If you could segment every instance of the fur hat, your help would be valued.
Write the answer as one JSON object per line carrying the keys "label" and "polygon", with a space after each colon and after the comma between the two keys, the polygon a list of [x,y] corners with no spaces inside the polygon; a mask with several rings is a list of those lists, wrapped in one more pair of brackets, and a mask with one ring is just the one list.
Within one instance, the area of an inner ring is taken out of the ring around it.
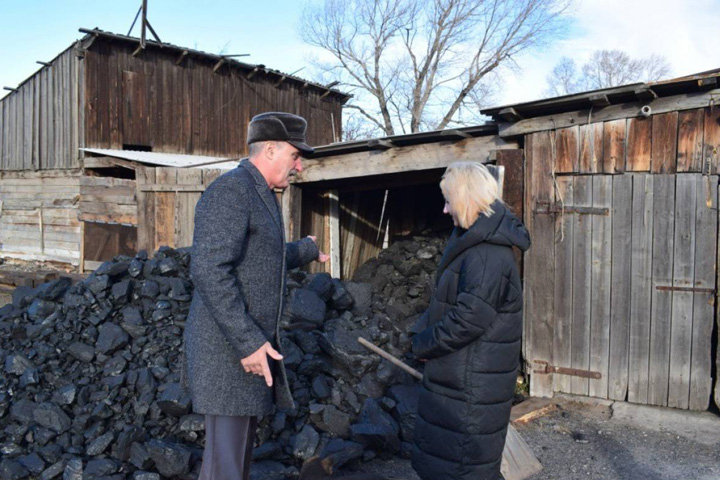
{"label": "fur hat", "polygon": [[307,123],[305,119],[297,115],[283,112],[268,112],[254,116],[249,124],[247,140],[248,144],[264,141],[284,141],[292,145],[305,154],[310,154],[314,152],[314,148],[309,146],[306,142],[305,134],[306,136]]}

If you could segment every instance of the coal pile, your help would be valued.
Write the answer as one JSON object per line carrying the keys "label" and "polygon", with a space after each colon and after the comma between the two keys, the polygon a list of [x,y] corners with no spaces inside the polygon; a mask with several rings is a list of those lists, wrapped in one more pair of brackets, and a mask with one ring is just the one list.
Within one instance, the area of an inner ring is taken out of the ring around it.
{"label": "coal pile", "polygon": [[[189,397],[181,386],[182,334],[193,291],[188,273],[190,250],[163,247],[150,259],[143,251],[134,258],[120,256],[105,263],[85,280],[74,285],[65,277],[35,288],[19,287],[13,294],[13,303],[0,308],[0,355],[5,374],[0,377],[0,479],[124,479],[147,480],[197,478],[204,440],[204,416],[193,414]],[[411,241],[400,241],[358,269],[352,282],[342,282],[325,274],[290,273],[281,343],[296,408],[266,417],[260,421],[251,478],[268,480],[296,478],[302,461],[314,455],[332,456],[336,467],[381,456],[408,455],[416,410],[417,384],[410,376],[365,349],[356,340],[360,335],[413,365],[408,330],[427,305],[444,239],[416,237]]]}

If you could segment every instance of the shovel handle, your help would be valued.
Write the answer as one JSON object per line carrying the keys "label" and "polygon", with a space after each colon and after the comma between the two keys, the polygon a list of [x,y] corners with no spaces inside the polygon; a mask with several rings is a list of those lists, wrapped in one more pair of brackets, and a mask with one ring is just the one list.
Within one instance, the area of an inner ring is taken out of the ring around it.
{"label": "shovel handle", "polygon": [[365,347],[389,361],[414,377],[418,379],[422,380],[423,376],[420,372],[416,370],[409,366],[399,359],[382,349],[378,347],[374,344],[362,337],[358,337],[358,342]]}

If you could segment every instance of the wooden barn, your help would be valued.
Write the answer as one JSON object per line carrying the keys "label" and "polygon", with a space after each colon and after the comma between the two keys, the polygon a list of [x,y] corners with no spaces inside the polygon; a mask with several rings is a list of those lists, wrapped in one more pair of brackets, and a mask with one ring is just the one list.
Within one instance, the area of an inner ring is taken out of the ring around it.
{"label": "wooden barn", "polygon": [[526,310],[523,356],[533,396],[550,396],[559,392],[704,411],[713,399],[720,404],[720,385],[716,381],[717,343],[718,187],[720,135],[719,71],[664,82],[639,84],[484,110],[495,122],[483,126],[341,144],[320,148],[284,199],[289,231],[318,235],[325,249],[335,254],[326,269],[348,278],[357,266],[380,251],[386,227],[396,236],[419,218],[426,220],[439,211],[442,200],[437,185],[444,167],[453,161],[472,160],[505,166],[504,199],[526,221],[534,243],[524,258]]}
{"label": "wooden barn", "polygon": [[189,246],[194,202],[204,188],[225,167],[245,154],[245,135],[250,117],[264,111],[280,110],[298,113],[309,120],[308,140],[314,144],[328,144],[340,137],[342,105],[349,97],[339,91],[261,66],[241,63],[228,56],[210,54],[168,44],[147,41],[145,49],[139,47],[139,39],[95,30],[82,30],[86,35],[49,62],[42,62],[42,68],[0,100],[0,257],[63,262],[81,266],[145,248],[151,249],[162,244]]}

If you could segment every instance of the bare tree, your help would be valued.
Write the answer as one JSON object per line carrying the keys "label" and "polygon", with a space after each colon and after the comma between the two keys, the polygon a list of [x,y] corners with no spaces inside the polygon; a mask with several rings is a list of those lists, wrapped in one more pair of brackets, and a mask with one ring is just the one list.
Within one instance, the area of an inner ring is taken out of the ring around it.
{"label": "bare tree", "polygon": [[560,96],[576,92],[582,90],[578,83],[578,74],[576,65],[574,61],[567,57],[563,57],[554,68],[552,72],[547,78],[548,86],[545,93],[549,96]]}
{"label": "bare tree", "polygon": [[672,71],[665,57],[654,54],[646,58],[633,59],[625,52],[618,50],[599,50],[594,52],[590,60],[582,66],[582,75],[578,73],[573,60],[563,57],[547,78],[548,86],[548,93],[555,95],[564,95],[583,91],[606,88],[638,82],[647,82],[656,81],[668,77]]}
{"label": "bare tree", "polygon": [[492,73],[502,66],[512,65],[514,57],[520,52],[548,41],[561,25],[562,14],[572,0],[321,0],[306,6],[301,24],[302,36],[307,43],[321,48],[328,53],[329,60],[315,63],[328,79],[338,80],[357,97],[348,105],[385,135],[444,128],[457,120],[459,111],[475,107],[480,94],[487,88],[484,84]]}

